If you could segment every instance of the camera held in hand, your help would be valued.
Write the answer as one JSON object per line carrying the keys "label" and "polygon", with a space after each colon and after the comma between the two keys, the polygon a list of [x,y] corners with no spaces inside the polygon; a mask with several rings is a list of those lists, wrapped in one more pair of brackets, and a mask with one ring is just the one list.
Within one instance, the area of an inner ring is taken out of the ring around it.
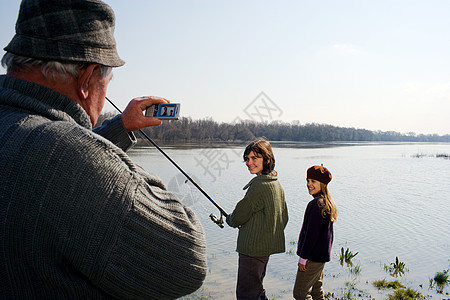
{"label": "camera held in hand", "polygon": [[162,103],[160,104],[155,104],[147,108],[146,111],[145,116],[158,118],[162,120],[177,120],[179,116],[180,107],[180,103]]}

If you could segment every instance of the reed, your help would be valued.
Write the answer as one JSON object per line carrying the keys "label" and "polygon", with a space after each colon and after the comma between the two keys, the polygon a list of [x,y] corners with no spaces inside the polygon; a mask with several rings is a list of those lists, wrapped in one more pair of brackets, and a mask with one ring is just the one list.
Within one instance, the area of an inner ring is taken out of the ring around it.
{"label": "reed", "polygon": [[412,289],[408,288],[406,289],[398,289],[394,291],[394,293],[388,296],[388,300],[411,300],[424,299],[428,299],[420,293]]}
{"label": "reed", "polygon": [[434,282],[436,282],[436,284],[442,284],[440,285],[448,284],[450,282],[449,277],[449,270],[448,270],[441,272],[437,272],[434,277]]}
{"label": "reed", "polygon": [[436,157],[439,158],[450,159],[450,155],[448,154],[442,153],[436,154]]}
{"label": "reed", "polygon": [[344,248],[342,247],[341,246],[340,253],[340,261],[341,267],[345,261],[348,267],[349,266],[352,267],[353,265],[352,261],[351,260],[360,252],[353,253],[347,248],[344,252]]}
{"label": "reed", "polygon": [[430,288],[434,288],[435,287],[437,292],[441,294],[442,294],[444,289],[446,285],[450,284],[450,282],[449,273],[450,269],[449,269],[442,272],[437,272],[432,280],[431,278],[430,281]]}
{"label": "reed", "polygon": [[397,280],[392,281],[388,281],[385,279],[381,280],[378,280],[373,282],[374,286],[378,288],[379,289],[395,289],[404,288],[405,286]]}
{"label": "reed", "polygon": [[355,275],[359,275],[361,273],[361,269],[360,265],[356,265],[356,266],[350,268],[350,270],[349,270],[351,274]]}
{"label": "reed", "polygon": [[388,266],[385,265],[385,270],[390,273],[390,275],[397,278],[398,277],[404,275],[407,270],[406,266],[404,262],[399,261],[398,257],[396,257],[396,260]]}

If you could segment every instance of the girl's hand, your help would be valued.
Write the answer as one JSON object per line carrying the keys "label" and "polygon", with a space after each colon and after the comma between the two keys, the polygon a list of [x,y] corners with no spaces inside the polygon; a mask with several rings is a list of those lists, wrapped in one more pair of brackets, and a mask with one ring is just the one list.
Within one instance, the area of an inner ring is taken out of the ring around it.
{"label": "girl's hand", "polygon": [[299,263],[298,262],[298,267],[301,272],[306,272],[307,271],[306,266],[306,265]]}

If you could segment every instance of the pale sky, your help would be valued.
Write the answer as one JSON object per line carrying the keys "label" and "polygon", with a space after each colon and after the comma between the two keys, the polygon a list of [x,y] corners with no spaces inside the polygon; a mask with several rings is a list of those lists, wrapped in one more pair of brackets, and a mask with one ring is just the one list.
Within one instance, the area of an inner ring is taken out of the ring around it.
{"label": "pale sky", "polygon": [[[181,115],[195,119],[210,118],[222,122],[234,122],[241,119],[306,123],[317,123],[374,130],[450,135],[450,0],[326,0],[322,1],[284,0],[279,1],[257,0],[159,0],[106,0],[116,13],[116,38],[119,54],[126,62],[125,66],[115,69],[108,95],[122,110],[132,98],[145,95],[160,96],[181,104]],[[12,38],[20,0],[4,0],[0,7],[0,44],[2,49]],[[112,107],[106,104],[105,111],[113,111]]]}

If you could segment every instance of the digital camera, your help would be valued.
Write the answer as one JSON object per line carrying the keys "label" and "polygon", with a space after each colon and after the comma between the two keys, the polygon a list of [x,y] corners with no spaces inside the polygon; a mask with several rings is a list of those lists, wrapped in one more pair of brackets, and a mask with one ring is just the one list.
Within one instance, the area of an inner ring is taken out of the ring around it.
{"label": "digital camera", "polygon": [[145,116],[158,118],[162,120],[177,120],[179,116],[180,107],[180,103],[162,103],[160,104],[155,104],[147,108],[146,111]]}

